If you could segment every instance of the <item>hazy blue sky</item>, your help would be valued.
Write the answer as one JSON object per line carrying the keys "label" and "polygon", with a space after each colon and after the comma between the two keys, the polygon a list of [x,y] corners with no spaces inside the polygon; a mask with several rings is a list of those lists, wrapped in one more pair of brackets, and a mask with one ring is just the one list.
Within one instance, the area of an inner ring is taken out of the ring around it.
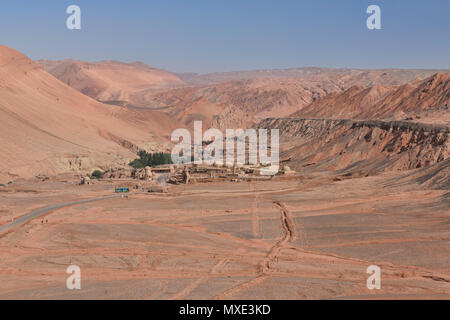
{"label": "hazy blue sky", "polygon": [[[38,0],[0,1],[0,43],[14,48],[35,59],[58,59],[71,58],[90,61],[114,59],[124,61],[142,61],[152,66],[176,72],[203,72],[312,66],[374,68],[390,67],[413,68],[450,68],[450,0],[389,0],[385,1],[345,0],[257,0],[185,0],[181,1],[165,0],[157,1],[145,0]],[[382,12],[382,30],[369,31],[366,27],[366,8],[371,4],[380,5]],[[68,31],[65,24],[67,18],[66,9],[71,4],[79,5],[82,10],[82,30]]]}

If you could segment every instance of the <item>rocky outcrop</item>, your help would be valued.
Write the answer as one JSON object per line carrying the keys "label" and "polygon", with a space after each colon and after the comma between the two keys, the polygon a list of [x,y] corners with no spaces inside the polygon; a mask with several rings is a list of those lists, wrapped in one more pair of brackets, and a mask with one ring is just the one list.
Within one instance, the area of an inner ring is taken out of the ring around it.
{"label": "rocky outcrop", "polygon": [[367,174],[391,170],[403,170],[421,168],[436,164],[449,158],[449,134],[450,130],[448,126],[416,123],[405,121],[391,121],[369,120],[365,121],[322,119],[297,119],[285,118],[283,119],[264,119],[257,128],[273,129],[277,127],[280,131],[281,153],[282,160],[289,160],[290,166],[298,170],[306,170],[317,169],[328,170],[359,171]]}

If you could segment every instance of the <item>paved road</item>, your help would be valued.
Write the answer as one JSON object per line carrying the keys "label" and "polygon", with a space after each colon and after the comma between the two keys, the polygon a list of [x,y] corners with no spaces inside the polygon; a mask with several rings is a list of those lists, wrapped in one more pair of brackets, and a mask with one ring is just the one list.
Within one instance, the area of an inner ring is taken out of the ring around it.
{"label": "paved road", "polygon": [[116,197],[120,197],[123,195],[109,195],[111,196],[106,196],[89,199],[70,202],[63,203],[55,205],[48,206],[40,209],[35,210],[7,224],[0,226],[0,236],[7,232],[9,232],[11,229],[24,224],[30,221],[35,218],[42,216],[54,210],[70,206],[87,203],[97,201],[108,199]]}

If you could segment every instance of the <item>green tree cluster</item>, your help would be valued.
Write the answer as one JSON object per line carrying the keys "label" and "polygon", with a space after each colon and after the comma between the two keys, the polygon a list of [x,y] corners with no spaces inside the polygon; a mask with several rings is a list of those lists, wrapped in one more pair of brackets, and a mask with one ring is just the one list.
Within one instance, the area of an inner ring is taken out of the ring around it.
{"label": "green tree cluster", "polygon": [[138,152],[138,154],[139,158],[136,159],[129,163],[129,165],[136,169],[141,169],[147,167],[145,166],[150,166],[152,167],[165,164],[172,164],[171,155],[172,154],[161,153],[163,152],[157,153],[147,153],[146,151],[142,150]]}
{"label": "green tree cluster", "polygon": [[91,178],[100,179],[102,179],[104,175],[104,173],[103,172],[99,170],[96,170],[92,173]]}

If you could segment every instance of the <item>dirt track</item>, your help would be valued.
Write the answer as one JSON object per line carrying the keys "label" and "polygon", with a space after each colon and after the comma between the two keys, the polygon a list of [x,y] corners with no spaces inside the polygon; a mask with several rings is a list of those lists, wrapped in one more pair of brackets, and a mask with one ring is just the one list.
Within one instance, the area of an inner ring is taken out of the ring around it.
{"label": "dirt track", "polygon": [[9,232],[15,228],[27,223],[32,220],[50,213],[55,210],[62,208],[76,205],[86,203],[104,200],[120,196],[118,195],[113,195],[111,196],[107,196],[96,198],[69,202],[53,205],[48,206],[31,212],[25,215],[18,218],[7,224],[0,226],[0,237]]}

